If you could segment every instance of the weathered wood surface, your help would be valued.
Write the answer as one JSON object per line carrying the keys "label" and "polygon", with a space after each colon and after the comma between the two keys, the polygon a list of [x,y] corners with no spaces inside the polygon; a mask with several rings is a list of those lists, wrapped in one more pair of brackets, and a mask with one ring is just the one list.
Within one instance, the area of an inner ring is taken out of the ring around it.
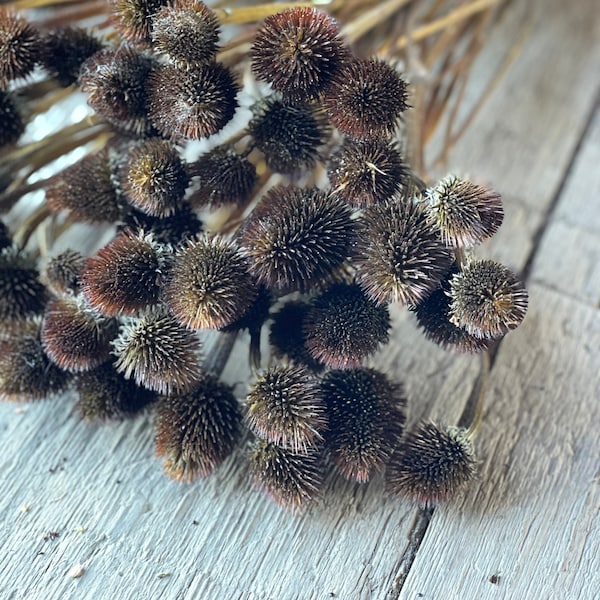
{"label": "weathered wood surface", "polygon": [[[600,116],[591,117],[597,100],[600,66],[599,24],[593,0],[515,2],[477,68],[481,74],[511,40],[527,3],[533,29],[520,57],[451,157],[452,166],[491,183],[505,195],[507,210],[505,226],[484,252],[530,274],[531,308],[523,326],[503,340],[493,366],[485,420],[477,444],[482,461],[479,478],[463,500],[435,510],[432,517],[385,496],[380,479],[364,487],[330,479],[321,503],[299,517],[282,512],[250,487],[239,460],[231,460],[209,480],[182,487],[164,478],[153,452],[149,417],[116,426],[84,426],[70,411],[71,399],[24,406],[0,405],[0,519],[0,598],[242,598],[246,599],[339,598],[423,598],[441,600],[456,598],[596,598],[600,589],[598,455],[600,331],[598,260],[600,245],[600,205],[599,200]],[[478,369],[477,360],[447,355],[420,338],[407,314],[396,312],[395,342],[377,361],[405,381],[411,404],[411,422],[425,415],[450,423],[458,421],[474,385]],[[239,353],[228,366],[227,377],[232,382],[246,379],[236,366],[245,360]],[[80,563],[86,571],[74,580],[69,571]]]}

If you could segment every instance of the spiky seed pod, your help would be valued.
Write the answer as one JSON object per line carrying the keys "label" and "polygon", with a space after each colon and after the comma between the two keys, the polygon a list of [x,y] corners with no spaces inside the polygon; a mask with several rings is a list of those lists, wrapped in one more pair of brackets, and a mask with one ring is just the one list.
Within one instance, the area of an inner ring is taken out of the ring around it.
{"label": "spiky seed pod", "polygon": [[363,219],[363,226],[354,260],[357,270],[358,283],[373,300],[379,303],[397,302],[407,305],[414,305],[429,295],[438,285],[442,278],[449,269],[453,259],[450,252],[442,242],[437,229],[430,224],[421,205],[408,201],[393,199],[373,206],[366,210]]}
{"label": "spiky seed pod", "polygon": [[429,507],[450,500],[463,490],[473,478],[476,470],[476,459],[472,442],[466,434],[466,430],[454,427],[442,428],[433,423],[424,422],[408,433],[398,449],[394,454],[386,471],[386,481],[389,491],[404,498],[417,502],[420,506]]}
{"label": "spiky seed pod", "polygon": [[89,421],[119,420],[134,416],[157,399],[154,393],[138,386],[131,380],[126,379],[114,369],[112,362],[107,362],[93,370],[79,374],[75,378],[75,385],[79,398],[75,408],[84,420]]}
{"label": "spiky seed pod", "polygon": [[200,0],[174,0],[171,4],[164,6],[153,16],[151,36],[154,50],[167,56],[179,69],[191,69],[215,59],[218,48],[220,26],[215,13]]}
{"label": "spiky seed pod", "polygon": [[323,481],[323,474],[321,457],[317,451],[311,449],[306,453],[297,453],[261,439],[257,439],[251,447],[248,456],[248,463],[250,474],[257,485],[273,500],[282,507],[292,512],[299,512],[318,495]]}
{"label": "spiky seed pod", "polygon": [[150,34],[152,26],[153,17],[161,7],[167,4],[169,0],[111,0],[112,10],[112,19],[115,27],[124,39],[136,43],[144,43],[150,41]]}
{"label": "spiky seed pod", "polygon": [[218,132],[233,118],[237,105],[236,95],[239,89],[231,72],[219,63],[213,63],[200,66],[191,71],[185,72],[166,65],[156,69],[150,78],[148,87],[149,103],[149,116],[156,129],[165,137],[175,141],[190,140],[197,140],[208,137]]}
{"label": "spiky seed pod", "polygon": [[67,386],[69,378],[68,374],[50,361],[43,349],[39,336],[39,331],[31,331],[24,335],[12,337],[0,340],[0,398],[12,401],[25,401],[40,400],[63,391]]}
{"label": "spiky seed pod", "polygon": [[341,474],[348,479],[363,483],[368,481],[373,473],[381,470],[389,460],[400,441],[404,429],[406,400],[404,396],[402,386],[389,380],[384,374],[373,369],[360,368],[348,370],[334,370],[326,373],[321,384],[322,393],[327,405],[330,426],[327,438],[327,445],[331,452],[334,463]]}
{"label": "spiky seed pod", "polygon": [[102,116],[118,129],[137,135],[151,135],[154,129],[148,120],[148,109],[147,82],[154,63],[152,59],[127,46],[122,46],[117,49],[104,49],[94,54],[82,64],[79,79],[81,90],[88,95],[88,103],[98,114]]}
{"label": "spiky seed pod", "polygon": [[390,317],[387,305],[378,305],[367,297],[356,284],[337,284],[332,286],[313,300],[304,320],[303,330],[307,349],[313,358],[332,368],[347,368],[358,367],[365,358],[373,354],[381,346],[389,341]]}
{"label": "spiky seed pod", "polygon": [[501,198],[499,194],[482,186],[459,178],[453,175],[449,175],[432,188],[427,190],[425,206],[430,218],[436,225],[440,231],[443,242],[452,247],[468,247],[476,245],[495,234],[502,223],[504,214]]}
{"label": "spiky seed pod", "polygon": [[105,246],[99,250],[97,254],[87,259],[81,278],[82,291],[90,305],[104,315],[111,316],[121,315],[134,316],[143,310],[158,303],[161,290],[163,269],[165,265],[164,249],[154,241],[152,234],[125,232],[118,235]]}
{"label": "spiky seed pod", "polygon": [[278,186],[268,191],[246,221],[239,235],[241,245],[251,264],[251,270],[259,282],[280,293],[295,291],[305,292],[320,280],[324,279],[344,263],[354,241],[354,225],[350,208],[336,196],[316,188],[304,189],[294,186]]}
{"label": "spiky seed pod", "polygon": [[43,48],[42,63],[51,76],[55,77],[62,86],[66,87],[77,82],[82,63],[103,48],[103,43],[85,29],[78,27],[64,27],[59,29],[49,31],[43,35]]}
{"label": "spiky seed pod", "polygon": [[188,199],[193,206],[207,206],[215,208],[225,205],[243,205],[249,198],[254,188],[257,178],[256,170],[253,164],[244,157],[239,155],[233,147],[225,145],[216,148],[201,157],[189,166],[190,174],[194,179],[195,189]]}
{"label": "spiky seed pod", "polygon": [[304,101],[320,96],[349,54],[341,38],[339,30],[334,20],[323,12],[309,7],[295,7],[266,18],[257,33],[251,51],[253,72],[258,79],[269,83],[287,99],[294,101]]}
{"label": "spiky seed pod", "polygon": [[6,91],[0,90],[0,147],[17,142],[24,131],[25,126],[17,104],[12,94]]}
{"label": "spiky seed pod", "polygon": [[255,115],[249,124],[248,130],[254,141],[255,146],[264,154],[267,165],[277,173],[291,174],[307,169],[312,169],[319,158],[319,147],[327,141],[331,131],[322,111],[317,111],[307,104],[289,104],[272,97],[260,103],[254,109]]}
{"label": "spiky seed pod", "polygon": [[274,315],[270,330],[269,341],[273,355],[279,358],[285,358],[296,364],[304,366],[310,370],[317,373],[323,370],[325,366],[311,356],[306,347],[303,331],[303,323],[310,306],[306,303],[301,301],[289,301]]}
{"label": "spiky seed pod", "polygon": [[408,108],[407,99],[407,84],[393,67],[381,60],[375,59],[354,59],[339,70],[326,93],[324,105],[332,123],[343,133],[355,138],[365,139],[388,138],[393,135],[400,121],[403,112]]}
{"label": "spiky seed pod", "polygon": [[497,262],[490,260],[472,260],[450,279],[450,319],[452,323],[467,330],[472,335],[483,338],[496,338],[517,327],[525,317],[528,305],[528,294],[523,284],[512,271]]}
{"label": "spiky seed pod", "polygon": [[128,379],[132,378],[139,385],[162,394],[186,393],[193,389],[202,378],[201,367],[201,345],[198,336],[178,323],[173,316],[161,310],[155,310],[140,318],[129,319],[121,328],[120,334],[113,342],[117,358],[115,368]]}
{"label": "spiky seed pod", "polygon": [[138,209],[152,216],[163,218],[176,213],[182,202],[189,180],[184,162],[180,157],[177,151],[170,142],[158,139],[151,139],[133,147],[126,159],[121,174],[121,188],[129,202]]}
{"label": "spiky seed pod", "polygon": [[109,151],[105,149],[95,154],[86,156],[81,160],[60,172],[47,186],[45,191],[47,206],[54,212],[67,211],[70,220],[91,223],[113,222],[118,219],[122,211],[120,201],[113,183],[113,168]]}
{"label": "spiky seed pod", "polygon": [[323,439],[323,433],[327,427],[327,412],[317,380],[305,368],[291,365],[279,365],[271,368],[261,374],[251,388],[246,399],[246,419],[250,429],[259,437],[268,441],[296,452],[306,453],[310,448],[316,448]]}
{"label": "spiky seed pod", "polygon": [[175,257],[165,289],[165,302],[177,319],[184,325],[193,329],[220,329],[233,322],[247,310],[256,296],[256,287],[248,272],[247,264],[233,243],[220,238],[204,238],[194,241],[190,241],[179,249]]}
{"label": "spiky seed pod", "polygon": [[385,201],[394,196],[406,187],[409,172],[397,148],[383,140],[379,139],[356,141],[348,138],[338,151],[331,156],[328,166],[328,175],[331,186],[339,196],[354,206],[362,208]]}
{"label": "spiky seed pod", "polygon": [[8,82],[29,75],[33,70],[41,55],[42,45],[38,31],[24,18],[15,14],[9,9],[0,6],[0,88],[5,88]]}
{"label": "spiky seed pod", "polygon": [[192,481],[198,477],[207,477],[233,452],[241,437],[241,411],[237,400],[229,387],[210,374],[202,374],[196,387],[187,394],[161,398],[157,407],[157,416],[155,425],[156,437],[156,455],[164,457],[164,471],[173,478],[182,481]]}
{"label": "spiky seed pod", "polygon": [[77,251],[69,249],[51,258],[48,262],[44,274],[49,286],[54,293],[61,295],[77,294],[80,290],[80,280],[85,261],[84,257]]}

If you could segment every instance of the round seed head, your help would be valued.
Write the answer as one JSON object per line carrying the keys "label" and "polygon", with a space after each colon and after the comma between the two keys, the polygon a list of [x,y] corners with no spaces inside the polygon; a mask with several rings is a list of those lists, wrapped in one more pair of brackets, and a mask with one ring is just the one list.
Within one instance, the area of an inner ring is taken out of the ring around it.
{"label": "round seed head", "polygon": [[333,125],[343,133],[353,137],[362,139],[385,138],[392,136],[400,121],[403,112],[408,108],[407,99],[407,84],[393,67],[378,59],[354,59],[346,64],[337,74],[327,92],[325,99],[325,108]]}
{"label": "round seed head", "polygon": [[298,512],[317,496],[322,485],[323,477],[321,459],[318,452],[310,449],[307,453],[295,453],[291,450],[283,448],[265,440],[257,439],[253,444],[249,452],[248,459],[250,473],[256,484],[280,506],[292,512]]}
{"label": "round seed head", "polygon": [[132,378],[139,385],[162,394],[185,393],[193,389],[202,378],[201,367],[200,341],[195,333],[182,326],[170,315],[161,311],[153,311],[143,317],[131,319],[121,327],[120,335],[113,342],[117,358],[115,368],[128,379]]}
{"label": "round seed head", "polygon": [[75,385],[79,398],[76,408],[82,418],[88,421],[97,421],[118,420],[133,417],[155,400],[155,393],[139,387],[131,380],[126,379],[114,369],[112,362],[107,362],[93,370],[79,374],[75,377]]}
{"label": "round seed head", "polygon": [[193,139],[198,140],[208,137],[220,131],[233,117],[237,106],[236,96],[239,89],[230,70],[216,62],[200,66],[191,71],[185,72],[170,66],[163,66],[155,70],[150,78],[148,87],[150,119],[159,132],[165,137],[177,141]]}
{"label": "round seed head", "polygon": [[152,27],[153,17],[161,7],[167,4],[169,0],[111,0],[113,22],[115,27],[119,32],[123,38],[131,42],[142,43],[150,41],[150,34]]}
{"label": "round seed head", "polygon": [[164,470],[172,478],[182,481],[192,481],[198,477],[207,477],[233,452],[241,437],[241,412],[237,400],[229,387],[220,382],[212,374],[202,374],[196,387],[187,394],[161,398],[157,407],[157,416],[155,425],[156,437],[156,454],[164,457]]}
{"label": "round seed head", "polygon": [[452,323],[467,330],[472,335],[483,338],[496,338],[517,327],[525,317],[528,304],[528,294],[523,284],[512,271],[492,260],[472,261],[450,279],[450,319]]}
{"label": "round seed head", "polygon": [[325,143],[329,136],[331,131],[322,112],[315,111],[311,106],[304,104],[287,104],[275,98],[269,98],[255,107],[255,117],[249,122],[248,130],[254,140],[255,146],[264,154],[267,165],[275,172],[287,174],[291,174],[314,167],[319,157],[319,147]]}
{"label": "round seed head", "polygon": [[17,105],[11,93],[6,91],[0,90],[0,147],[17,142],[24,131],[25,125],[23,121]]}
{"label": "round seed head", "polygon": [[7,83],[30,74],[41,56],[42,46],[39,35],[36,29],[22,17],[15,14],[6,8],[0,6],[0,88],[6,87]]}
{"label": "round seed head", "polygon": [[225,205],[242,205],[249,199],[257,180],[256,170],[253,164],[244,157],[240,156],[231,146],[220,146],[206,154],[190,165],[190,173],[194,180],[196,189],[189,198],[190,202],[193,206],[207,206],[215,208]]}
{"label": "round seed head", "polygon": [[319,442],[323,440],[323,432],[327,426],[326,408],[316,379],[303,367],[280,365],[265,371],[252,386],[246,400],[246,419],[250,429],[259,437],[296,452],[306,453],[310,447],[317,447]]}
{"label": "round seed head", "polygon": [[396,302],[407,305],[414,305],[429,295],[438,285],[441,279],[449,269],[452,262],[451,254],[441,241],[438,230],[429,223],[421,205],[401,200],[391,200],[371,207],[364,212],[363,228],[354,262],[357,268],[357,281],[371,299],[379,303]]}
{"label": "round seed head", "polygon": [[350,53],[342,41],[337,25],[333,19],[319,10],[308,7],[295,7],[266,18],[257,33],[252,49],[252,70],[258,79],[269,83],[287,99],[294,101],[304,101],[319,96]]}
{"label": "round seed head", "polygon": [[392,458],[386,473],[387,487],[391,492],[425,507],[433,506],[451,499],[463,490],[475,474],[476,462],[473,446],[464,429],[454,428],[442,428],[432,423],[422,423],[414,430],[409,432]]}
{"label": "round seed head", "polygon": [[151,36],[154,50],[167,56],[179,69],[193,69],[199,65],[213,61],[218,50],[218,46],[220,27],[215,13],[199,0],[174,0],[171,4],[163,7],[157,12],[153,19]]}
{"label": "round seed head", "polygon": [[335,284],[314,299],[304,321],[303,328],[307,348],[312,357],[330,367],[337,368],[347,368],[358,367],[365,358],[375,353],[380,346],[389,341],[390,317],[387,305],[378,305],[367,297],[357,285]]}
{"label": "round seed head", "polygon": [[362,483],[367,482],[373,473],[381,470],[389,460],[400,441],[404,429],[406,401],[401,386],[390,381],[384,374],[373,369],[330,370],[324,377],[321,386],[323,396],[327,404],[330,427],[327,437],[327,443],[337,468],[344,477]]}
{"label": "round seed head", "polygon": [[69,249],[51,258],[46,267],[44,274],[50,288],[54,292],[58,295],[78,294],[80,290],[80,280],[85,260],[79,252]]}
{"label": "round seed head", "polygon": [[165,290],[165,302],[178,320],[187,327],[194,329],[220,329],[230,324],[243,315],[249,308],[257,293],[256,287],[248,272],[246,263],[233,243],[218,238],[206,238],[195,241],[190,241],[177,252]]}
{"label": "round seed head", "polygon": [[81,279],[83,293],[90,305],[103,314],[109,316],[125,315],[133,316],[145,309],[158,303],[161,290],[162,271],[164,266],[163,249],[154,240],[151,234],[124,232],[118,235],[94,256],[87,259]]}
{"label": "round seed head", "polygon": [[447,246],[456,247],[473,246],[494,235],[501,225],[503,220],[503,209],[500,195],[490,190],[469,181],[462,180],[451,175],[439,182],[437,186],[427,191],[425,207],[431,220],[440,230],[442,239]]}
{"label": "round seed head", "polygon": [[149,215],[162,218],[174,214],[181,204],[189,181],[185,165],[174,146],[167,141],[158,139],[150,139],[134,147],[127,157],[121,176],[121,187],[128,200],[133,206]]}
{"label": "round seed head", "polygon": [[408,169],[403,163],[400,153],[396,147],[380,139],[354,141],[348,138],[339,150],[331,156],[328,166],[328,176],[332,187],[339,196],[352,205],[361,208],[382,202],[393,197],[406,187],[408,175]]}
{"label": "round seed head", "polygon": [[315,188],[303,189],[293,186],[278,186],[271,189],[262,199],[246,221],[240,234],[240,243],[251,264],[251,271],[259,281],[277,292],[306,291],[319,281],[327,277],[344,263],[354,240],[354,225],[350,209],[336,196]]}

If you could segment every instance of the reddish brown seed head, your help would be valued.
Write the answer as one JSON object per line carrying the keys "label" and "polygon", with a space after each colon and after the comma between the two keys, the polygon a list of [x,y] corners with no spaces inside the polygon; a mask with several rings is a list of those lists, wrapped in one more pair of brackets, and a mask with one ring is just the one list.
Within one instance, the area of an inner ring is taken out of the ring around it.
{"label": "reddish brown seed head", "polygon": [[44,273],[49,286],[55,294],[62,295],[77,294],[80,290],[80,280],[85,261],[84,257],[77,251],[69,249],[53,257],[49,260]]}
{"label": "reddish brown seed head", "polygon": [[198,477],[205,477],[211,474],[232,452],[240,441],[242,416],[238,402],[230,388],[210,374],[203,374],[199,379],[197,386],[187,394],[164,397],[158,402],[155,426],[156,436],[156,455],[164,457],[164,470],[171,477],[180,481],[192,481]]}
{"label": "reddish brown seed head", "polygon": [[41,57],[42,45],[38,31],[24,18],[15,14],[9,9],[0,6],[0,88],[4,88],[11,81],[29,75]]}
{"label": "reddish brown seed head", "polygon": [[115,27],[124,39],[136,43],[144,43],[150,41],[150,34],[152,26],[153,17],[161,7],[167,4],[169,0],[111,0],[112,10],[112,19]]}
{"label": "reddish brown seed head", "polygon": [[17,104],[12,94],[4,90],[0,90],[0,147],[17,142],[24,131],[25,126]]}

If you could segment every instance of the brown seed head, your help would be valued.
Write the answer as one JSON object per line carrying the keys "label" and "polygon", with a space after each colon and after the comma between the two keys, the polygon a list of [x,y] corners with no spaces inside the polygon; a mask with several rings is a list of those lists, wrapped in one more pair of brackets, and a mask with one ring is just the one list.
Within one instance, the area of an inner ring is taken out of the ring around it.
{"label": "brown seed head", "polygon": [[4,90],[0,90],[0,147],[17,142],[26,128],[16,102],[12,94]]}
{"label": "brown seed head", "polygon": [[153,17],[161,7],[167,4],[169,0],[111,0],[113,22],[115,27],[124,39],[136,43],[144,43],[150,41],[150,34],[152,26]]}
{"label": "brown seed head", "polygon": [[9,9],[0,6],[0,88],[5,88],[8,82],[29,75],[41,56],[42,46],[38,31],[24,18],[15,14]]}
{"label": "brown seed head", "polygon": [[69,249],[53,257],[49,260],[44,273],[49,286],[57,295],[70,295],[79,293],[80,289],[80,280],[85,260],[81,254],[77,251]]}

